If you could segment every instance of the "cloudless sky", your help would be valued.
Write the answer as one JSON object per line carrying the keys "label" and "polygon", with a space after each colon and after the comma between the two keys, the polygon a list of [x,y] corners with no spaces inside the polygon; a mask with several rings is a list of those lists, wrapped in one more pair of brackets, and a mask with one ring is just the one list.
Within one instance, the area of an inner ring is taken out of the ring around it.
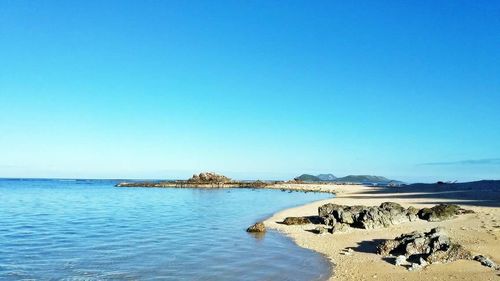
{"label": "cloudless sky", "polygon": [[0,177],[157,178],[184,178],[200,171],[217,171],[238,179],[287,179],[302,173],[373,174],[408,181],[500,179],[500,1],[17,1],[1,0],[0,8]]}

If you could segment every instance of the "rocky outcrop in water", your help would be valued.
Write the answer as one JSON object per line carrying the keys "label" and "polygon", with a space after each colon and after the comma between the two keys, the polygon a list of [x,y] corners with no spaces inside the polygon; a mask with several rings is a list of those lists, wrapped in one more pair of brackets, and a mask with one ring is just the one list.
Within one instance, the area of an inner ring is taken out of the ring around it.
{"label": "rocky outcrop in water", "polygon": [[416,220],[418,211],[415,208],[411,207],[407,209],[396,203],[390,202],[386,202],[377,207],[371,206],[349,206],[333,204],[331,203],[320,206],[318,210],[319,216],[326,225],[334,226],[338,224],[344,224],[351,227],[367,229],[371,229],[387,227],[393,225]]}
{"label": "rocky outcrop in water", "polygon": [[204,173],[201,173],[197,175],[195,174],[189,179],[187,181],[188,183],[205,184],[220,184],[227,183],[231,181],[231,179],[225,176],[214,173],[208,172]]}
{"label": "rocky outcrop in water", "polygon": [[248,228],[247,229],[246,231],[248,232],[255,233],[262,233],[266,232],[266,228],[263,222],[258,222]]}

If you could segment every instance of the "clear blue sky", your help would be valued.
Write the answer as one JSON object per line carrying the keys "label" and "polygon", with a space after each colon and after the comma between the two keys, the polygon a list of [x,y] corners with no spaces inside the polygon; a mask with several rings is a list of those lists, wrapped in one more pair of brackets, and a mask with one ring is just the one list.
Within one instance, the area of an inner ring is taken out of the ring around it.
{"label": "clear blue sky", "polygon": [[2,0],[0,6],[0,177],[183,178],[193,173],[207,170],[225,173],[235,178],[289,178],[301,173],[374,174],[409,181],[500,179],[500,1],[14,1]]}

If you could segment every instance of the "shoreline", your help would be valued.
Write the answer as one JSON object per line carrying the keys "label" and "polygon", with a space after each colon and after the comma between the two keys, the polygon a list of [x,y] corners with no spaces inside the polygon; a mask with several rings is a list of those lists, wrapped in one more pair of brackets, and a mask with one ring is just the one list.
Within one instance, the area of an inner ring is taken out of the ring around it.
{"label": "shoreline", "polygon": [[332,188],[332,184],[326,183],[284,183],[240,182],[224,183],[220,184],[214,183],[190,183],[183,181],[181,182],[123,182],[119,183],[114,187],[125,188],[188,188],[211,189],[241,188],[244,189],[271,189],[292,192],[313,192],[334,194],[337,192]]}
{"label": "shoreline", "polygon": [[[265,226],[277,231],[292,239],[298,246],[312,250],[324,256],[330,262],[332,275],[328,280],[398,280],[416,281],[421,280],[495,280],[500,272],[480,265],[477,261],[463,260],[445,264],[434,264],[418,271],[409,271],[402,267],[393,265],[375,253],[376,246],[384,239],[393,239],[401,234],[416,231],[427,231],[437,226],[444,227],[451,239],[461,244],[473,253],[485,254],[498,263],[500,259],[500,206],[488,202],[493,198],[499,198],[500,188],[493,190],[487,189],[471,189],[449,190],[449,187],[442,187],[438,190],[431,186],[434,190],[426,190],[420,186],[410,187],[383,188],[358,185],[339,185],[331,184],[327,188],[337,195],[333,198],[326,199],[279,211],[264,221]],[[288,226],[279,223],[286,217],[299,216],[317,216],[317,208],[323,204],[330,203],[345,205],[358,205],[375,206],[387,201],[399,203],[404,207],[414,206],[418,208],[429,207],[442,203],[453,203],[475,211],[475,214],[462,215],[454,219],[438,222],[431,222],[419,220],[379,229],[350,229],[343,233],[317,235],[309,231],[318,226],[313,224]],[[351,253],[346,254],[346,249],[352,249]]]}

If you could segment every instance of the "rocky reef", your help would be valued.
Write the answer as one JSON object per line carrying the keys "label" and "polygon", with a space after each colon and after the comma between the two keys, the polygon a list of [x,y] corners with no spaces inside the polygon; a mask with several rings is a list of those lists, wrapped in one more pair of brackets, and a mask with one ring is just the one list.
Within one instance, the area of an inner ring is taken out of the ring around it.
{"label": "rocky reef", "polygon": [[459,260],[477,260],[483,265],[497,269],[499,267],[493,261],[481,255],[475,256],[469,251],[459,244],[453,243],[442,228],[434,228],[427,232],[420,232],[416,231],[408,234],[404,234],[394,239],[386,240],[381,243],[377,248],[378,254],[387,257],[394,257],[394,264],[400,266],[405,266],[410,270],[418,269],[434,263],[447,263]]}
{"label": "rocky reef", "polygon": [[195,174],[190,178],[186,180],[175,180],[153,181],[135,181],[121,182],[115,185],[117,187],[141,187],[164,188],[262,188],[276,184],[276,182],[250,181],[235,181],[225,176],[211,172],[203,172],[199,174]]}

